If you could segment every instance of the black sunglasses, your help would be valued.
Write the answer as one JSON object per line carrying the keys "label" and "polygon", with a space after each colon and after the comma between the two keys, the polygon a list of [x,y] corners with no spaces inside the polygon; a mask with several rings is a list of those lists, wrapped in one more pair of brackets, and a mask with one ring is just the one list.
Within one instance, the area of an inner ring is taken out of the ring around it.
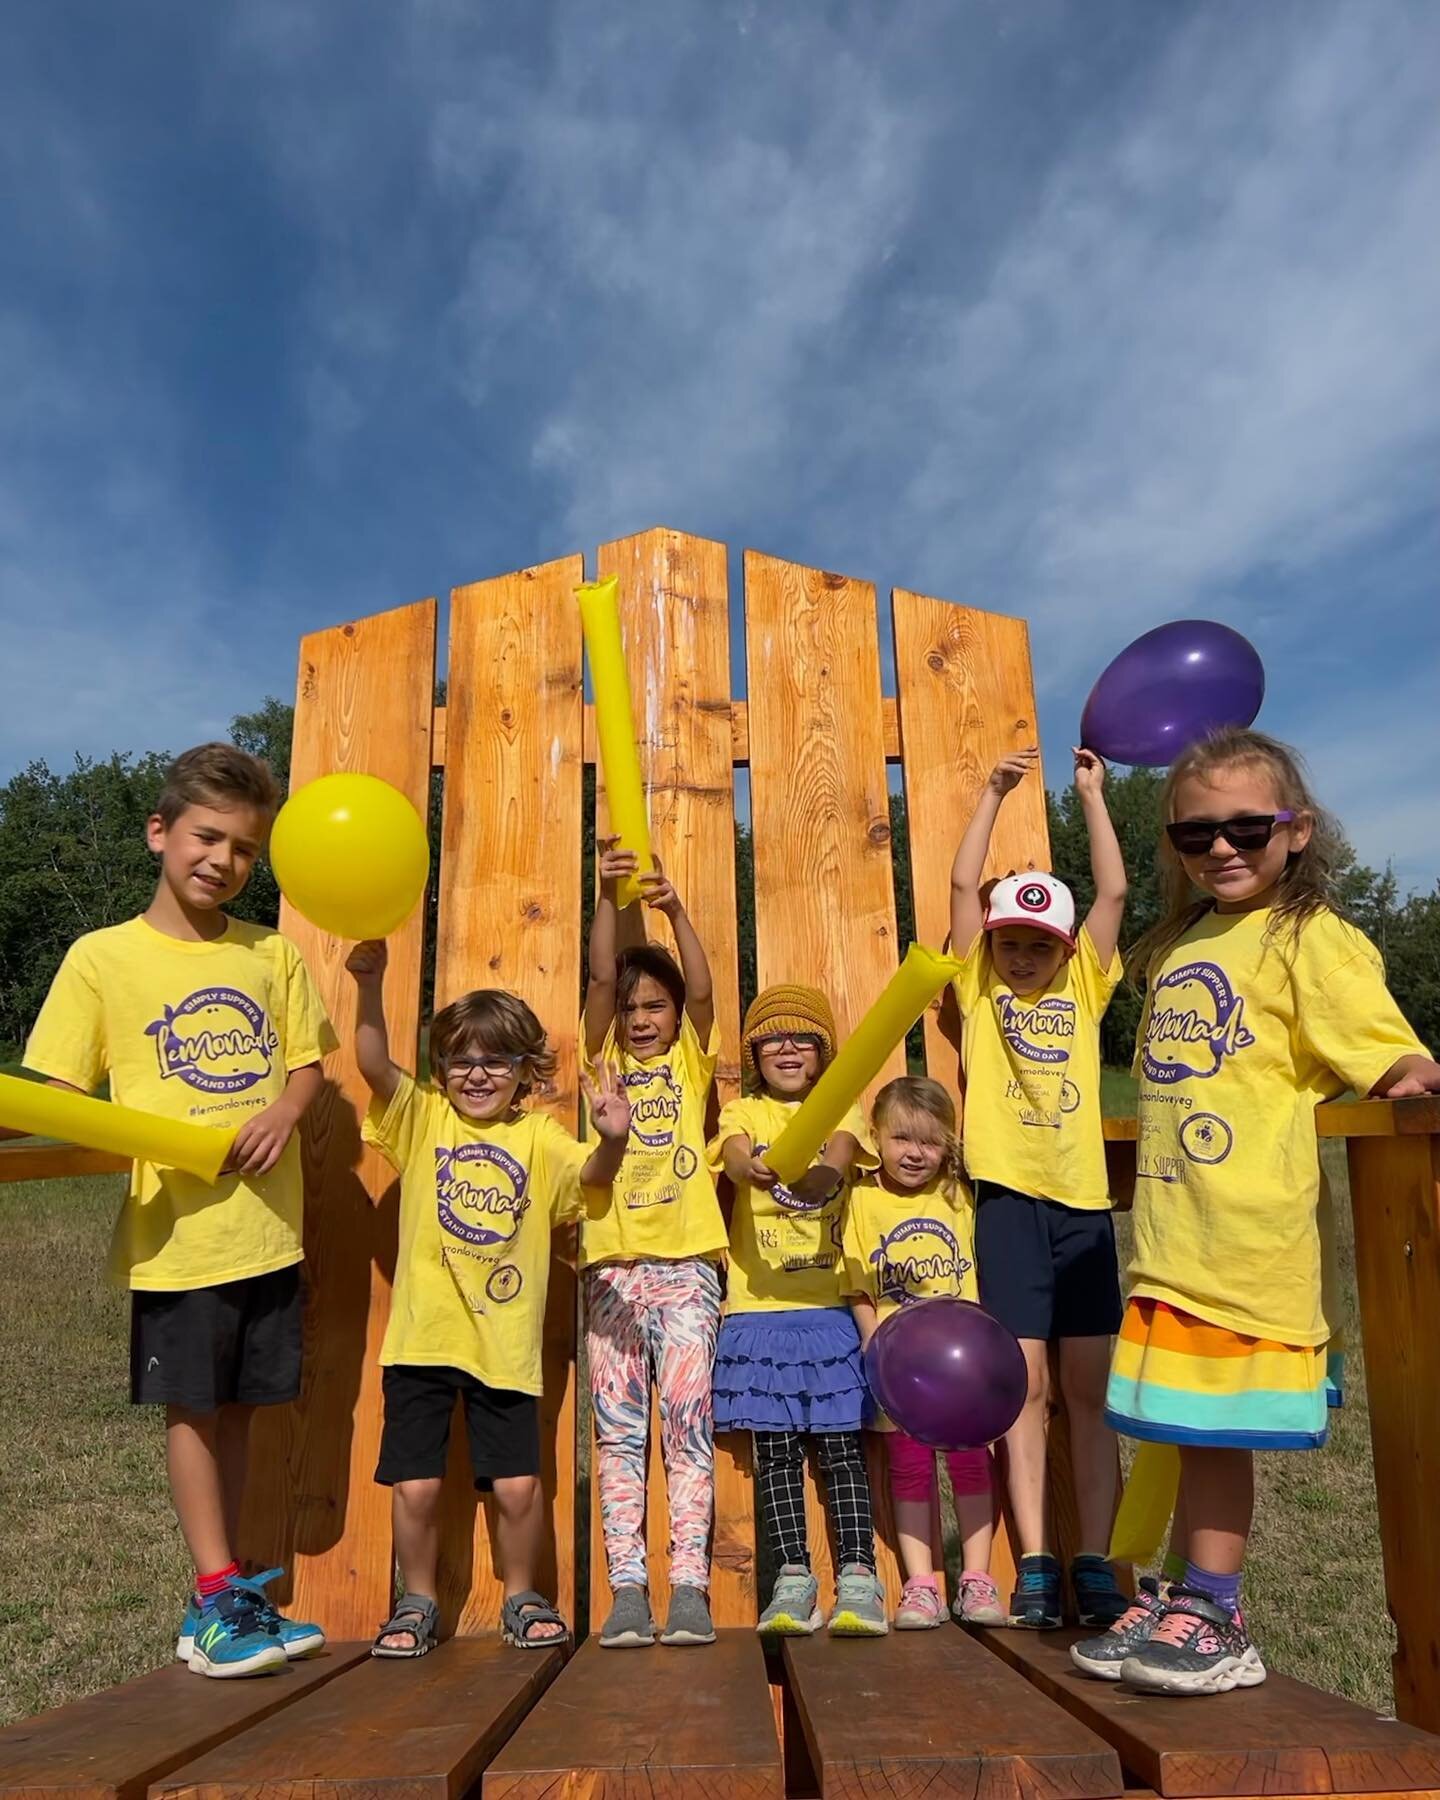
{"label": "black sunglasses", "polygon": [[1251,852],[1263,849],[1270,841],[1276,825],[1293,822],[1294,813],[1287,809],[1271,814],[1244,815],[1221,821],[1193,819],[1167,823],[1165,830],[1174,848],[1182,855],[1193,856],[1207,854],[1221,835],[1235,851]]}

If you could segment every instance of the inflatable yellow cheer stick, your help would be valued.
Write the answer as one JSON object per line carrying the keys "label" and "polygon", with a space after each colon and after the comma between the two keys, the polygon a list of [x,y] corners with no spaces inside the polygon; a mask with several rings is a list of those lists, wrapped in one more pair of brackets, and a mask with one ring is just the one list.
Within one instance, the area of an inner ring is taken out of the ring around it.
{"label": "inflatable yellow cheer stick", "polygon": [[55,1138],[77,1145],[187,1171],[208,1183],[215,1183],[233,1141],[234,1133],[213,1127],[199,1126],[124,1107],[38,1082],[0,1074],[0,1123],[14,1130]]}
{"label": "inflatable yellow cheer stick", "polygon": [[806,1171],[861,1092],[879,1072],[886,1059],[937,994],[961,971],[961,960],[912,943],[898,971],[852,1033],[775,1143],[764,1154],[764,1159],[784,1184],[792,1184]]}
{"label": "inflatable yellow cheer stick", "polygon": [[1172,1444],[1140,1443],[1117,1512],[1108,1553],[1113,1561],[1144,1564],[1155,1560],[1177,1503],[1180,1473],[1179,1449]]}
{"label": "inflatable yellow cheer stick", "polygon": [[651,873],[654,867],[647,810],[617,607],[618,577],[576,587],[593,686],[596,726],[611,832],[619,837],[619,847],[634,852],[638,860],[637,876],[625,878],[618,886],[617,903],[622,909],[640,899],[639,876]]}

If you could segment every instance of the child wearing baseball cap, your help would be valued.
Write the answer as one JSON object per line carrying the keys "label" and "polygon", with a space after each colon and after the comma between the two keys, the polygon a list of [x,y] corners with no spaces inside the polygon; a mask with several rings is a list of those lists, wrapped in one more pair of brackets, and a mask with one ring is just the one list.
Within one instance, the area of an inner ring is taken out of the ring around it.
{"label": "child wearing baseball cap", "polygon": [[957,982],[966,1088],[962,1152],[976,1196],[975,1242],[982,1304],[1019,1339],[1030,1375],[1025,1407],[1006,1438],[1008,1487],[1021,1556],[1008,1622],[1018,1627],[1053,1628],[1062,1624],[1061,1565],[1045,1546],[1048,1342],[1058,1339],[1082,1548],[1069,1569],[1080,1622],[1107,1628],[1128,1606],[1106,1557],[1116,1496],[1117,1444],[1103,1417],[1111,1338],[1119,1328],[1122,1310],[1102,1132],[1099,1025],[1122,973],[1117,946],[1127,886],[1123,857],[1103,796],[1104,763],[1090,750],[1075,750],[1075,783],[1088,829],[1096,899],[1077,932],[1074,896],[1052,873],[1030,870],[996,881],[986,897],[981,878],[995,821],[1005,796],[1038,768],[1038,749],[1003,756],[990,774],[957,852],[952,874],[951,945],[965,963]]}

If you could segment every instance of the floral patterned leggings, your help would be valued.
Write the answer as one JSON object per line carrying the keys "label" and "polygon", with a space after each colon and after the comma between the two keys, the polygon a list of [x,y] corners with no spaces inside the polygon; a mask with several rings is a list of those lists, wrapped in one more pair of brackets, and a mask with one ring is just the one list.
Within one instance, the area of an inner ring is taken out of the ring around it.
{"label": "floral patterned leggings", "polygon": [[715,1263],[699,1258],[603,1264],[589,1269],[586,1278],[586,1336],[596,1444],[601,1513],[611,1587],[647,1584],[645,1537],[646,1459],[652,1374],[659,1394],[662,1455],[666,1473],[670,1527],[670,1583],[709,1589],[709,1535],[715,1499],[711,1379],[720,1310],[720,1275]]}

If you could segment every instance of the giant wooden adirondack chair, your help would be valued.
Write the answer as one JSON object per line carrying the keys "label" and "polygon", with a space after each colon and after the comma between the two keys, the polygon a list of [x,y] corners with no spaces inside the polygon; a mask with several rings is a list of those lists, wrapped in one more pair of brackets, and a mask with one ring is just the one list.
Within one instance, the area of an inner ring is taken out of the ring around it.
{"label": "giant wooden adirondack chair", "polygon": [[[757,1529],[746,1442],[719,1441],[712,1602],[721,1640],[714,1648],[629,1655],[504,1649],[494,1635],[500,1603],[487,1515],[475,1502],[457,1432],[441,1588],[451,1640],[415,1664],[372,1663],[367,1643],[393,1596],[388,1494],[372,1482],[381,1425],[378,1367],[395,1245],[395,1179],[357,1134],[364,1094],[347,1041],[306,1130],[308,1310],[304,1398],[259,1420],[243,1554],[290,1569],[289,1605],[330,1630],[328,1654],[269,1681],[210,1684],[174,1667],[0,1733],[0,1795],[51,1796],[432,1796],[839,1793],[1055,1796],[1439,1793],[1440,1715],[1440,1149],[1440,1105],[1422,1101],[1321,1108],[1320,1131],[1348,1138],[1387,1586],[1398,1633],[1395,1724],[1286,1679],[1206,1705],[1137,1699],[1073,1674],[1064,1635],[938,1631],[863,1644],[802,1640],[769,1657],[756,1637]],[[875,591],[869,584],[748,553],[744,564],[745,700],[732,696],[732,622],[725,546],[661,529],[601,547],[599,574],[617,573],[656,846],[701,929],[717,974],[723,1098],[739,1078],[734,770],[749,770],[758,981],[809,979],[828,989],[843,1032],[883,986],[898,960],[887,768],[902,770],[918,936],[944,940],[953,843],[993,759],[1037,735],[1026,632],[1022,621],[897,590],[893,593],[894,697],[883,694]],[[433,770],[443,772],[436,1004],[472,986],[509,986],[535,1006],[561,1052],[552,1110],[577,1124],[576,1039],[581,986],[583,771],[596,757],[582,683],[578,555],[454,591],[445,708],[433,707],[437,618],[433,600],[321,631],[301,643],[293,782],[339,768],[380,774],[428,810]],[[608,1603],[596,1508],[582,1490],[575,1278],[556,1262],[546,1325],[545,1484],[553,1499],[546,1587],[581,1625]],[[409,1057],[419,1041],[424,916],[419,910],[393,941],[385,999],[397,1054]],[[1002,812],[993,863],[1003,869],[1048,859],[1041,784],[1032,782]],[[346,1039],[354,1009],[342,945],[289,912],[284,924],[302,946]],[[83,1151],[0,1149],[0,1180],[115,1166]],[[666,1604],[664,1480],[653,1448],[647,1526],[657,1611]],[[929,1070],[959,1094],[953,1024],[938,1007],[924,1021]],[[1117,1187],[1133,1154],[1133,1120],[1107,1126]],[[874,1482],[890,1600],[898,1587],[883,1480]],[[824,1584],[829,1556],[817,1505],[810,1535]]]}

